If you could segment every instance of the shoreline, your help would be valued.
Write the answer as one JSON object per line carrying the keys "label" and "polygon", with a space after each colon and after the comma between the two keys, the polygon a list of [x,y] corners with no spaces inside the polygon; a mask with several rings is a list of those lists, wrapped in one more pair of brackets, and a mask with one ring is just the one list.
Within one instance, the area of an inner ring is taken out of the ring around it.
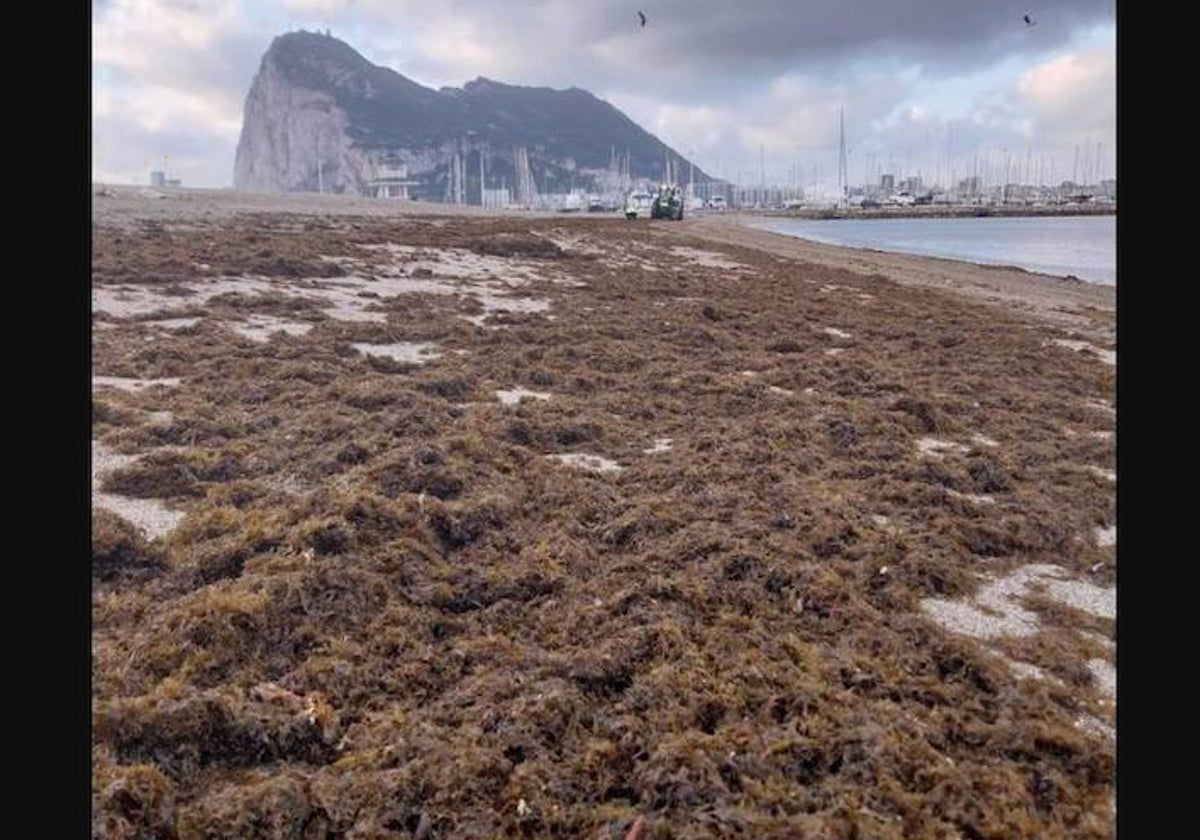
{"label": "shoreline", "polygon": [[[625,223],[665,236],[676,234],[699,236],[712,242],[760,249],[776,255],[833,268],[843,268],[865,275],[880,274],[904,285],[936,289],[1017,313],[1029,314],[1059,326],[1066,326],[1108,343],[1115,341],[1116,287],[1043,274],[1023,268],[817,242],[755,227],[746,220],[787,215],[707,211],[688,215],[681,223],[652,221],[647,218]],[[121,224],[143,218],[183,221],[244,214],[278,213],[311,216],[340,216],[365,218],[429,216],[486,220],[560,220],[565,224],[613,222],[614,215],[523,210],[504,210],[418,201],[388,202],[361,196],[253,193],[227,189],[154,187],[92,183],[93,218],[100,209],[109,223]]]}
{"label": "shoreline", "polygon": [[865,275],[880,274],[904,285],[938,289],[981,303],[1035,316],[1058,325],[1068,325],[1108,341],[1115,340],[1116,296],[1115,286],[1071,280],[1018,267],[980,263],[962,260],[823,243],[763,229],[747,223],[743,214],[731,214],[721,217],[692,218],[688,232],[719,243],[758,248],[777,255],[835,268],[843,268]]}
{"label": "shoreline", "polygon": [[[987,262],[977,258],[944,254],[923,253],[898,247],[894,248],[874,247],[869,245],[827,241],[810,235],[777,230],[768,227],[766,220],[759,225],[748,220],[768,218],[754,215],[740,215],[738,222],[758,229],[781,233],[810,242],[886,254],[901,254],[927,257],[933,259],[952,260],[971,264],[984,268],[1002,268],[1025,272],[1068,282],[1115,287],[1115,278],[1110,282],[1078,276],[1071,273],[1052,273],[1030,266],[1022,266],[1011,263]],[[1009,218],[1026,218],[1013,216]]]}
{"label": "shoreline", "polygon": [[817,220],[843,219],[951,218],[1071,217],[1078,216],[1117,216],[1117,205],[1113,204],[1092,206],[1078,205],[1032,207],[978,206],[962,205],[943,207],[924,206],[832,209],[828,208],[805,208],[794,210],[755,210],[727,211],[749,215],[779,218],[795,218]]}

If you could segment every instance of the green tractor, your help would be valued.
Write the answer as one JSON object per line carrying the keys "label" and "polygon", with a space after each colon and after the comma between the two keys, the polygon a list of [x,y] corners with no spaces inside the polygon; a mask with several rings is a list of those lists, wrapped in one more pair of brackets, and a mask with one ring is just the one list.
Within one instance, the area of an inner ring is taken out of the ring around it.
{"label": "green tractor", "polygon": [[678,186],[663,184],[654,198],[651,208],[651,218],[656,220],[660,218],[678,220],[682,220],[683,216],[684,202],[682,191]]}

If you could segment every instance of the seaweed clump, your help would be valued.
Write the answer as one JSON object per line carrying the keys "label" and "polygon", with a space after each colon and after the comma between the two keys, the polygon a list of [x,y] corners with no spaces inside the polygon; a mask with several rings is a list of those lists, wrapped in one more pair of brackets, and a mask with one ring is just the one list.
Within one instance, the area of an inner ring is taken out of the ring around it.
{"label": "seaweed clump", "polygon": [[[96,228],[93,282],[158,284],[162,275],[271,273],[279,312],[314,288],[287,279],[325,276],[352,254],[354,272],[394,277],[394,243],[425,250],[469,248],[504,261],[543,260],[574,282],[485,287],[493,303],[544,298],[550,313],[495,312],[482,329],[461,321],[483,307],[466,278],[460,295],[407,293],[371,310],[375,322],[342,321],[312,310],[310,332],[251,345],[225,327],[243,321],[250,296],[213,298],[198,327],[145,339],[148,326],[115,320],[93,338],[96,368],[139,377],[179,376],[178,388],[108,394],[93,412],[97,435],[135,460],[106,476],[107,492],[171,500],[185,515],[176,530],[151,542],[104,510],[93,516],[93,833],[116,838],[536,837],[979,837],[1112,838],[1115,751],[1103,729],[1112,714],[1088,665],[1111,660],[1112,620],[1065,610],[1048,590],[1022,602],[1042,623],[1032,635],[990,646],[937,625],[926,602],[967,601],[994,575],[1034,562],[1111,580],[1116,560],[1092,531],[1116,520],[1112,484],[1096,473],[1114,458],[1110,418],[1082,401],[1112,397],[1112,372],[1082,354],[1055,356],[1017,319],[949,297],[737,248],[738,272],[680,262],[662,242],[712,249],[683,230],[595,220],[427,218],[390,212],[385,217],[255,214],[176,227]],[[353,342],[436,340],[441,354],[422,366],[364,363]],[[835,322],[857,339],[836,356],[822,353],[812,326]],[[503,405],[492,394],[515,386],[544,388],[550,398]],[[583,262],[553,243],[566,226],[597,256]],[[1000,653],[1035,666],[1056,679],[1020,682]],[[986,336],[958,355],[958,336]]]}

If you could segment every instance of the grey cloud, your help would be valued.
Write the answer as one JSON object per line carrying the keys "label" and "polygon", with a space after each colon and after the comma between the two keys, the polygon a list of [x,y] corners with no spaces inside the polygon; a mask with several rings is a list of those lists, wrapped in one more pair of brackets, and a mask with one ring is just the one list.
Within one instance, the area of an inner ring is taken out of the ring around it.
{"label": "grey cloud", "polygon": [[[1044,51],[1064,43],[1071,32],[1089,24],[1114,19],[1112,0],[1041,0],[1035,9],[1005,0],[854,0],[847,2],[772,0],[732,3],[727,0],[625,0],[601,5],[564,0],[530,3],[495,1],[461,5],[500,44],[520,45],[522,83],[580,84],[579,79],[598,87],[615,85],[636,72],[647,87],[685,99],[734,93],[755,79],[797,69],[835,79],[842,70],[839,62],[868,60],[879,55],[920,65],[939,73],[962,72],[983,67],[1010,53]],[[440,63],[417,61],[413,72],[445,72]],[[644,9],[650,21],[644,29],[638,25],[636,11]],[[1028,28],[1021,17],[1031,10],[1038,23]],[[472,68],[467,76],[488,75],[487,68]]]}
{"label": "grey cloud", "polygon": [[110,70],[113,80],[122,84],[154,84],[201,92],[211,97],[235,99],[239,104],[243,100],[273,35],[260,32],[235,32],[221,39],[204,49],[193,49],[179,44],[147,45],[147,49],[153,51],[153,77],[136,76],[133,72],[117,67]]}
{"label": "grey cloud", "polygon": [[[289,25],[329,28],[372,62],[386,65],[425,85],[460,85],[481,74],[507,83],[586,88],[616,103],[637,100],[629,115],[679,149],[703,148],[701,160],[719,152],[727,170],[749,147],[743,129],[802,134],[836,146],[836,113],[828,110],[832,102],[844,103],[856,161],[870,154],[917,156],[928,132],[944,141],[947,123],[933,115],[927,125],[907,125],[901,120],[877,127],[904,97],[904,81],[864,82],[872,71],[914,69],[925,79],[955,78],[985,71],[1006,57],[1025,53],[1033,63],[1063,47],[1086,26],[1115,21],[1112,0],[1042,0],[1030,7],[1006,0],[779,0],[620,0],[606,4],[571,0],[484,0],[452,3],[364,2],[348,4],[323,18],[315,12],[275,14],[279,29],[264,29],[269,14],[258,13],[202,51],[162,42],[145,44],[153,69],[138,79],[109,67],[106,82],[127,91],[149,84],[203,95],[239,117],[243,101],[269,42]],[[1011,124],[1021,115],[1036,117],[1039,143],[1085,122],[1099,135],[1112,123],[1111,110],[1038,112],[1015,99],[985,104],[990,122],[979,127],[961,119],[952,126],[956,144],[1014,145],[1023,138]],[[221,164],[196,166],[216,174],[208,184],[229,183],[234,149],[227,139],[153,134],[106,120],[93,126],[97,134],[119,130],[126,141],[100,144],[120,155],[133,143],[184,148],[197,142],[196,161],[209,154]],[[422,49],[424,38],[444,22],[471,21],[486,47],[498,51],[504,66],[478,66],[470,51],[434,53]],[[730,125],[711,130],[709,143],[652,123],[664,105],[711,107],[728,116]],[[791,73],[808,85],[792,99],[772,99],[772,82]],[[787,110],[806,108],[808,124],[797,126]],[[92,16],[102,20],[111,3],[95,2]],[[644,29],[637,23],[636,11],[644,9],[650,22]],[[1020,19],[1028,11],[1039,23],[1029,30]]]}
{"label": "grey cloud", "polygon": [[185,186],[222,186],[231,183],[232,153],[224,139],[204,134],[188,127],[157,131],[148,130],[132,120],[117,115],[108,117],[93,126],[93,160],[97,169],[110,172],[125,173],[136,183],[146,183],[150,169],[160,169],[163,154],[169,156],[168,164],[171,176],[181,178]]}

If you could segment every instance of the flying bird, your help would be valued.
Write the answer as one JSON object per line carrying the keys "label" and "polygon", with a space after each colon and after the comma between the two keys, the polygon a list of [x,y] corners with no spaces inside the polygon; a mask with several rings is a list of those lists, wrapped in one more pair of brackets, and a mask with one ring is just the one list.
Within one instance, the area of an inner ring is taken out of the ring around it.
{"label": "flying bird", "polygon": [[647,24],[647,19],[644,13],[640,9],[637,13],[640,19],[641,26],[643,27]]}
{"label": "flying bird", "polygon": [[1027,26],[1031,27],[1036,25],[1036,21],[1033,20],[1030,15],[1027,14],[1022,17]]}

